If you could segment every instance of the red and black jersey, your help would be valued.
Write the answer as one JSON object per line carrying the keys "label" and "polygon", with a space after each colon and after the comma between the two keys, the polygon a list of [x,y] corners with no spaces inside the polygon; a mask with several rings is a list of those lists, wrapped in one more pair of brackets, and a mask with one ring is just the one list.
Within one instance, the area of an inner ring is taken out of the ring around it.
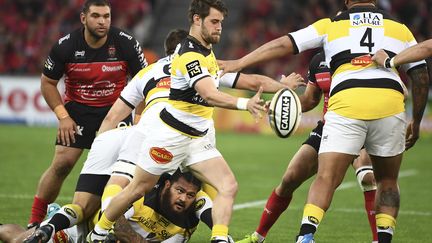
{"label": "red and black jersey", "polygon": [[115,27],[111,27],[106,42],[102,47],[95,49],[90,47],[86,42],[84,38],[84,29],[81,28],[59,39],[57,43],[53,46],[47,59],[44,66],[43,74],[51,79],[58,80],[64,75],[65,87],[65,101],[75,101],[89,106],[100,107],[112,105],[119,96],[122,89],[126,86],[128,78],[128,73],[132,77],[148,64],[147,63],[139,42],[127,33]]}
{"label": "red and black jersey", "polygon": [[329,96],[330,87],[331,83],[331,70],[326,62],[324,52],[320,52],[314,56],[311,61],[309,66],[308,77],[309,82],[313,85],[317,86],[323,92],[324,96],[323,116],[327,112]]}

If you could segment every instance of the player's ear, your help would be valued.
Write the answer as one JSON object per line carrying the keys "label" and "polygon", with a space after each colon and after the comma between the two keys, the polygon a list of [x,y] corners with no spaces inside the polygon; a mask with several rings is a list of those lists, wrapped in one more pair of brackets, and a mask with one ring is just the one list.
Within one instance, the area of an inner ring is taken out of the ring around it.
{"label": "player's ear", "polygon": [[80,14],[80,20],[83,25],[85,24],[86,20],[86,16],[82,11]]}
{"label": "player's ear", "polygon": [[169,180],[166,180],[165,183],[165,188],[169,188],[171,184]]}

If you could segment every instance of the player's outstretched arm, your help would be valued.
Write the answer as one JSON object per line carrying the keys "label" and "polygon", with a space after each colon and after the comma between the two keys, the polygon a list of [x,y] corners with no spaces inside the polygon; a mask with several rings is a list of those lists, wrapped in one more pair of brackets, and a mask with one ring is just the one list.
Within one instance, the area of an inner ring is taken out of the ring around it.
{"label": "player's outstretched arm", "polygon": [[256,95],[249,99],[245,98],[241,98],[235,97],[225,93],[218,91],[211,77],[207,77],[200,80],[195,84],[195,88],[202,98],[208,102],[211,105],[218,107],[230,109],[247,110],[257,119],[262,118],[261,112],[266,110],[265,109],[264,105],[265,101],[260,98],[264,88],[261,87],[256,94]]}
{"label": "player's outstretched arm", "polygon": [[269,77],[263,75],[255,74],[247,74],[241,73],[236,84],[235,88],[238,89],[251,90],[258,91],[260,87],[263,87],[263,91],[267,93],[274,93],[281,89],[285,88],[289,88],[294,90],[301,86],[305,86],[303,77],[299,74],[293,72],[287,76],[283,75],[279,82]]}
{"label": "player's outstretched arm", "polygon": [[[409,63],[416,62],[427,58],[432,57],[432,39],[430,39],[410,47],[404,50],[391,59],[387,60],[388,56],[383,50],[379,50],[372,58],[379,66],[388,67],[397,67],[404,64]],[[386,66],[386,61],[388,62]]]}
{"label": "player's outstretched arm", "polygon": [[240,71],[247,67],[253,66],[259,63],[270,60],[282,57],[292,53],[294,49],[293,44],[290,38],[286,35],[266,43],[245,56],[239,59],[235,60],[218,60],[219,67],[223,70],[223,73],[236,72]]}
{"label": "player's outstretched arm", "polygon": [[121,121],[131,114],[133,108],[128,105],[122,100],[118,98],[110,109],[108,113],[104,119],[99,129],[98,134],[100,134],[108,130],[114,129],[120,121]]}
{"label": "player's outstretched arm", "polygon": [[64,106],[62,101],[61,96],[57,88],[58,80],[53,80],[42,74],[41,79],[41,92],[45,100],[49,106],[55,113],[59,121],[59,126],[57,134],[57,139],[61,144],[69,146],[70,144],[75,142],[75,134],[78,130],[77,131],[77,126],[73,119],[69,115],[69,114]]}

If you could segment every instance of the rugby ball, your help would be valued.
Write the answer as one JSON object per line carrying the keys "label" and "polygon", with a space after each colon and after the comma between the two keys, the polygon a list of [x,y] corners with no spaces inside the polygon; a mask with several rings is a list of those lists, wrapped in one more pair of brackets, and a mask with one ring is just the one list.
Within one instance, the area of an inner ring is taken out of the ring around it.
{"label": "rugby ball", "polygon": [[269,107],[268,116],[270,125],[272,129],[276,134],[278,136],[282,138],[286,138],[295,132],[299,125],[301,120],[301,116],[302,110],[300,101],[296,93],[292,90],[288,88],[285,88],[278,91],[273,97],[270,103]]}

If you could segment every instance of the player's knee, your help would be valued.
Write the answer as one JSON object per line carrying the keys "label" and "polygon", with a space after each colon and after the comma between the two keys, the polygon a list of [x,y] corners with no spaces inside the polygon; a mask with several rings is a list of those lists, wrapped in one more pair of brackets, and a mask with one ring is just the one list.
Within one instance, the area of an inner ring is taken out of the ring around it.
{"label": "player's knee", "polygon": [[235,197],[236,193],[237,195],[238,188],[238,184],[234,177],[230,179],[228,179],[223,181],[222,185],[217,187],[218,193],[219,194],[229,197]]}
{"label": "player's knee", "polygon": [[285,173],[282,179],[281,184],[281,190],[283,191],[288,190],[291,188],[295,189],[301,185],[304,181],[299,173],[295,171],[287,171],[289,172]]}
{"label": "player's knee", "polygon": [[356,174],[357,180],[361,189],[364,191],[369,191],[376,190],[376,185],[375,178],[373,172],[372,166],[361,166],[363,167],[360,167],[356,170]]}

